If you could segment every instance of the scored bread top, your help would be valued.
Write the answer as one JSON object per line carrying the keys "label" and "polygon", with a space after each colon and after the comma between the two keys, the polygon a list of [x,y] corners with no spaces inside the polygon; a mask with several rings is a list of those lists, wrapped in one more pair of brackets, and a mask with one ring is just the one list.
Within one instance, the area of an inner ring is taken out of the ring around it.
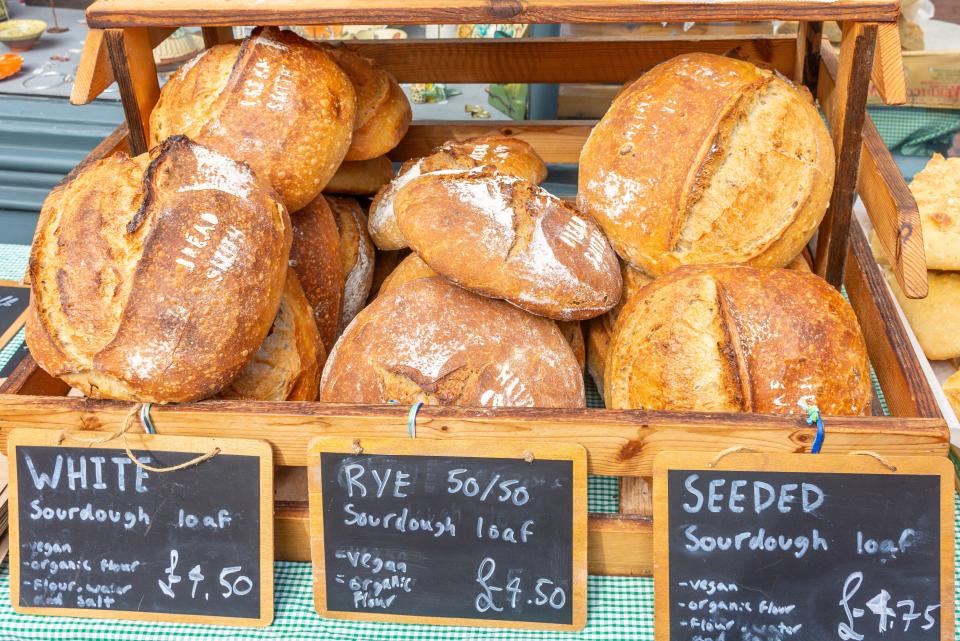
{"label": "scored bread top", "polygon": [[289,263],[296,273],[300,284],[313,310],[318,330],[326,351],[331,349],[339,333],[342,310],[344,277],[341,265],[339,233],[336,219],[325,197],[321,194],[303,208],[292,215],[293,237]]}
{"label": "scored bread top", "polygon": [[559,320],[578,320],[596,316],[610,309],[620,298],[621,282],[619,264],[601,229],[593,221],[531,182],[495,172],[492,168],[479,168],[461,172],[425,174],[409,183],[396,195],[395,208],[400,230],[420,257],[437,273],[461,286],[481,294],[504,299],[530,312]]}
{"label": "scored bread top", "polygon": [[916,174],[910,185],[910,189],[916,199],[921,221],[926,262],[928,269],[960,271],[960,158],[947,158],[935,153],[923,170]]}
{"label": "scored bread top", "polygon": [[230,157],[247,162],[262,179],[272,184],[289,210],[294,212],[304,206],[320,192],[337,170],[350,145],[355,117],[356,101],[351,81],[324,49],[301,38],[292,32],[269,28],[257,30],[241,44],[230,43],[213,46],[187,63],[165,83],[150,119],[151,146],[174,134],[183,134]]}
{"label": "scored bread top", "polygon": [[780,76],[746,62],[704,53],[679,56],[655,67],[625,89],[593,130],[580,154],[578,206],[602,225],[620,256],[654,277],[683,264],[747,263],[757,266],[783,266],[799,253],[825,214],[834,179],[834,152],[829,134],[809,96]]}
{"label": "scored bread top", "polygon": [[290,219],[272,190],[260,183],[248,167],[177,135],[135,159],[119,153],[92,165],[55,188],[45,203],[36,231],[30,259],[31,303],[26,335],[31,354],[46,371],[81,389],[87,396],[157,402],[189,401],[211,396],[232,379],[255,353],[269,329],[278,308],[291,241]]}
{"label": "scored bread top", "polygon": [[219,398],[283,401],[311,401],[316,399],[320,375],[326,353],[313,318],[313,312],[294,272],[291,268],[287,274],[279,309],[269,332],[253,359],[241,370],[240,374],[220,392]]}
{"label": "scored bread top", "polygon": [[817,407],[827,415],[864,415],[870,412],[872,388],[865,342],[852,309],[837,291],[813,274],[793,270],[728,265],[724,266],[684,266],[648,284],[629,300],[618,317],[612,337],[604,375],[605,399],[608,407],[730,412],[739,411],[802,415],[804,404]]}
{"label": "scored bread top", "polygon": [[375,197],[370,209],[370,232],[374,242],[381,249],[400,249],[408,246],[397,225],[394,207],[395,194],[406,184],[423,173],[459,169],[467,169],[487,165],[494,167],[504,174],[516,176],[538,184],[547,177],[547,167],[532,146],[521,140],[510,136],[490,135],[470,138],[462,141],[449,141],[434,150],[432,154],[423,158],[405,162],[394,180],[382,187]]}
{"label": "scored bread top", "polygon": [[380,71],[386,77],[388,84],[387,97],[375,110],[367,122],[354,130],[350,146],[345,156],[345,160],[352,161],[368,160],[385,154],[397,146],[406,133],[412,120],[412,110],[408,99],[397,81],[388,72]]}
{"label": "scored bread top", "polygon": [[496,407],[583,407],[585,403],[582,373],[570,348],[553,321],[533,316],[504,302],[475,295],[436,277],[415,279],[380,295],[355,318],[330,354],[323,372],[319,400],[329,402],[384,403],[391,400],[405,404],[420,401],[431,404]]}
{"label": "scored bread top", "polygon": [[388,73],[376,67],[373,61],[343,46],[329,48],[328,50],[332,57],[349,78],[354,88],[356,99],[356,114],[354,128],[358,129],[368,123],[375,113],[388,99],[390,92],[390,77]]}

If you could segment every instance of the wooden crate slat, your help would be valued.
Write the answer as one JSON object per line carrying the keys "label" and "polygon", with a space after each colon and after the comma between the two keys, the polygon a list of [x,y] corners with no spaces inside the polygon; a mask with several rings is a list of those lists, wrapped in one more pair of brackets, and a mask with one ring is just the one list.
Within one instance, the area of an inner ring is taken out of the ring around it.
{"label": "wooden crate slat", "polygon": [[736,50],[738,56],[756,63],[771,66],[788,76],[793,75],[795,38],[783,36],[774,38],[731,37],[720,39],[686,39],[620,40],[609,38],[523,38],[375,41],[350,41],[347,46],[372,59],[402,82],[493,83],[527,82],[532,83],[623,83],[637,78],[645,70],[677,55],[695,52],[707,52],[721,55]]}
{"label": "wooden crate slat", "polygon": [[578,163],[580,151],[595,122],[586,120],[526,121],[463,121],[423,120],[414,122],[410,127],[407,134],[397,147],[389,153],[391,159],[400,161],[428,155],[439,145],[449,140],[494,134],[515,136],[531,144],[547,163]]}
{"label": "wooden crate slat", "polygon": [[635,22],[688,22],[747,21],[777,19],[786,20],[848,20],[893,21],[897,18],[899,3],[894,0],[837,0],[828,2],[806,0],[702,2],[598,0],[459,0],[448,2],[429,0],[273,0],[268,3],[258,0],[209,0],[201,4],[192,0],[99,0],[87,9],[87,23],[94,28],[145,26],[184,26],[335,24],[571,23]]}

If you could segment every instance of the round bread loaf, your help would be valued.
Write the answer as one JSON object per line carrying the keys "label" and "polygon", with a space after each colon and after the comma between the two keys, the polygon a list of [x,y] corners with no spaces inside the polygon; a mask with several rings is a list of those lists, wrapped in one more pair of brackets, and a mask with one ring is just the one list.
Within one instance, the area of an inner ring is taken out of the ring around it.
{"label": "round bread loaf", "polygon": [[397,146],[406,133],[412,120],[412,111],[408,99],[400,86],[392,76],[381,71],[388,79],[388,91],[386,99],[376,109],[367,122],[354,130],[351,144],[344,158],[349,161],[358,161],[371,159],[385,154]]}
{"label": "round bread loaf", "polygon": [[502,173],[518,177],[539,184],[547,177],[547,167],[533,148],[527,142],[508,136],[492,135],[471,138],[461,141],[448,141],[434,151],[431,155],[424,158],[405,162],[394,180],[381,188],[372,202],[370,212],[370,231],[372,239],[379,248],[386,250],[407,247],[407,243],[397,225],[393,204],[397,191],[410,181],[424,173],[458,169],[467,169],[487,165],[493,166]]}
{"label": "round bread loaf", "polygon": [[621,264],[621,272],[623,287],[621,297],[617,304],[609,313],[612,320],[615,321],[623,307],[629,299],[653,279],[626,262],[624,260]]}
{"label": "round bread loaf", "polygon": [[313,312],[295,274],[291,268],[288,272],[279,309],[269,333],[254,357],[243,369],[237,377],[220,392],[220,398],[280,401],[312,401],[317,397],[321,370],[325,360],[326,352],[320,338],[313,316]]}
{"label": "round bread loaf", "polygon": [[572,352],[554,322],[528,314],[502,301],[477,296],[437,277],[416,279],[382,294],[361,311],[341,337],[329,357],[322,376],[320,401],[382,404],[392,400],[406,405],[420,400],[428,404],[471,406],[581,407],[585,405],[582,374]]}
{"label": "round bread loaf", "polygon": [[462,172],[426,174],[409,183],[396,195],[395,208],[400,230],[411,246],[434,271],[457,284],[480,294],[504,299],[530,312],[558,320],[579,320],[596,316],[610,309],[620,298],[622,282],[617,258],[599,227],[589,218],[531,182],[498,173],[490,168],[479,168]]}
{"label": "round bread loaf", "polygon": [[336,219],[325,197],[320,195],[292,216],[293,238],[289,262],[296,274],[309,303],[313,309],[316,325],[322,342],[327,353],[333,346],[339,333],[342,312],[344,277],[341,264],[339,233]]}
{"label": "round bread loaf", "polygon": [[369,160],[361,161],[346,161],[341,164],[336,173],[329,181],[324,189],[324,193],[360,196],[373,196],[394,177],[393,167],[389,159],[385,156],[380,156]]}
{"label": "round bread loaf", "polygon": [[324,49],[301,38],[292,32],[269,28],[257,30],[241,44],[229,43],[214,46],[188,62],[168,80],[150,117],[151,146],[172,135],[183,134],[230,157],[247,162],[260,178],[271,183],[290,212],[300,209],[320,193],[340,165],[350,145],[355,117],[355,96],[350,80]]}
{"label": "round bread loaf", "polygon": [[619,316],[611,340],[604,377],[607,407],[704,411],[802,414],[804,405],[816,405],[824,415],[864,415],[870,412],[872,388],[866,346],[853,311],[840,294],[819,277],[800,271],[732,265],[726,266],[686,266],[657,279],[629,300]]}
{"label": "round bread loaf", "polygon": [[811,238],[826,210],[834,181],[834,151],[829,134],[809,95],[775,73],[742,61],[703,52],[676,57],[655,67],[621,93],[591,133],[580,155],[578,207],[601,224],[619,255],[649,275],[662,275],[683,264],[743,263],[758,266],[786,266]]}
{"label": "round bread loaf", "polygon": [[353,86],[356,99],[356,109],[354,129],[358,129],[368,123],[377,111],[388,99],[390,92],[390,75],[386,72],[377,68],[373,61],[341,45],[328,50],[332,57],[349,78]]}
{"label": "round bread loaf", "polygon": [[272,189],[258,181],[249,167],[177,135],[135,159],[118,153],[84,169],[54,189],[47,198],[35,234],[30,260],[31,297],[26,336],[31,354],[42,368],[92,397],[162,403],[198,400],[215,394],[238,374],[259,348],[277,313],[291,244],[291,223]]}
{"label": "round bread loaf", "polygon": [[339,234],[341,269],[344,278],[343,283],[342,307],[339,330],[343,330],[363,307],[367,300],[372,285],[375,257],[373,246],[368,235],[366,216],[356,199],[347,197],[325,196],[334,215]]}

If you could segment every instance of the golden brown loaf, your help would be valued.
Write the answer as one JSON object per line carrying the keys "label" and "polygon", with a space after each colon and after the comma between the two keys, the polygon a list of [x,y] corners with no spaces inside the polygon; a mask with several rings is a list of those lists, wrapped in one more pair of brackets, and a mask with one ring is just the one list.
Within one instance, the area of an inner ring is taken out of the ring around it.
{"label": "golden brown loaf", "polygon": [[343,276],[343,302],[339,330],[345,328],[365,304],[369,295],[372,284],[375,257],[372,243],[368,237],[366,216],[356,199],[345,197],[325,196],[334,215],[339,233],[341,272]]}
{"label": "golden brown loaf", "polygon": [[164,403],[197,400],[214,394],[236,376],[261,346],[278,310],[291,242],[291,223],[284,207],[247,166],[177,135],[135,159],[120,153],[97,162],[55,188],[47,198],[37,228],[30,257],[31,301],[27,326],[27,341],[31,354],[45,370],[93,397]]}
{"label": "golden brown loaf", "polygon": [[397,266],[383,282],[377,295],[381,295],[412,280],[428,277],[438,276],[417,254],[411,253],[400,262]]}
{"label": "golden brown loaf", "polygon": [[531,315],[501,301],[478,296],[435,277],[416,279],[382,294],[371,302],[349,326],[329,356],[321,382],[320,401],[333,402],[384,403],[391,399],[407,405],[419,400],[429,404],[496,407],[511,406],[560,407],[581,407],[585,405],[582,374],[572,352],[554,322]]}
{"label": "golden brown loaf", "polygon": [[408,250],[383,251],[374,249],[374,257],[375,255],[373,275],[370,293],[368,300],[378,295],[379,291],[383,284],[404,259],[412,253]]}
{"label": "golden brown loaf", "polygon": [[621,310],[628,300],[648,283],[654,280],[625,261],[621,263],[621,273],[623,284],[622,295],[616,306],[608,312],[612,321],[615,321]]}
{"label": "golden brown loaf", "polygon": [[426,174],[409,183],[398,193],[395,204],[397,219],[402,233],[422,259],[437,273],[463,287],[484,295],[504,299],[530,312],[559,320],[579,320],[596,316],[610,309],[620,297],[622,283],[617,258],[599,227],[591,219],[529,181],[498,173],[490,168],[478,168],[464,172]]}
{"label": "golden brown loaf", "polygon": [[230,157],[247,162],[260,178],[271,183],[290,212],[302,208],[320,192],[337,170],[350,145],[355,115],[355,96],[350,80],[324,49],[299,37],[292,32],[267,28],[256,32],[241,44],[231,43],[214,46],[187,63],[167,81],[150,118],[151,145],[172,135],[183,134]]}
{"label": "golden brown loaf", "polygon": [[926,261],[928,269],[949,270],[960,270],[960,158],[946,158],[935,153],[924,169],[915,176],[909,185],[918,205],[921,221]]}
{"label": "golden brown loaf", "polygon": [[910,299],[904,295],[890,267],[884,263],[880,268],[903,311],[920,345],[929,360],[944,360],[960,357],[960,272],[942,271],[927,271],[928,293],[924,299]]}
{"label": "golden brown loaf", "polygon": [[492,135],[471,138],[461,141],[449,141],[440,146],[428,157],[405,162],[393,181],[381,188],[371,205],[370,232],[373,240],[380,249],[396,249],[408,246],[397,225],[393,204],[397,191],[410,181],[424,173],[457,169],[469,169],[485,165],[493,166],[502,173],[518,177],[538,184],[546,178],[547,168],[543,161],[533,148],[526,142],[509,136]]}
{"label": "golden brown loaf", "polygon": [[379,108],[387,101],[390,91],[390,77],[388,73],[376,67],[373,61],[347,48],[342,46],[329,48],[328,51],[335,61],[348,76],[353,86],[356,99],[356,108],[354,128],[360,128],[369,122]]}
{"label": "golden brown loaf", "polygon": [[555,321],[565,339],[568,343],[580,367],[582,373],[585,371],[586,363],[586,354],[585,341],[580,321]]}
{"label": "golden brown loaf", "polygon": [[960,370],[949,377],[943,384],[943,390],[957,418],[960,419]]}
{"label": "golden brown loaf", "polygon": [[237,377],[220,392],[219,397],[231,399],[311,401],[316,399],[321,371],[326,353],[318,332],[312,310],[292,268],[288,272],[279,309],[269,333],[254,357],[243,369]]}
{"label": "golden brown loaf", "polygon": [[809,96],[778,75],[746,62],[702,52],[676,57],[647,72],[624,91],[593,130],[580,155],[578,207],[601,224],[619,255],[650,275],[661,275],[683,264],[737,263],[782,267],[796,256],[812,235],[826,210],[834,179],[834,154],[831,138]]}
{"label": "golden brown loaf", "polygon": [[324,189],[324,193],[360,196],[373,196],[394,177],[393,167],[389,159],[385,156],[379,156],[373,159],[362,161],[344,161]]}
{"label": "golden brown loaf", "polygon": [[291,216],[293,227],[293,239],[289,261],[313,310],[318,331],[325,349],[329,352],[338,336],[342,311],[344,278],[341,266],[339,234],[336,220],[325,197],[321,194],[303,208]]}
{"label": "golden brown loaf", "polygon": [[815,405],[826,415],[868,415],[872,391],[865,343],[852,309],[839,293],[817,276],[794,270],[732,266],[685,266],[657,279],[627,302],[613,331],[604,375],[605,397],[607,407],[730,412],[742,411],[787,414],[803,414],[803,405]]}
{"label": "golden brown loaf", "polygon": [[388,82],[388,91],[386,99],[374,112],[367,122],[354,130],[351,144],[344,158],[349,161],[368,160],[385,154],[397,146],[406,133],[412,120],[412,111],[408,100],[401,87],[393,77],[386,73]]}
{"label": "golden brown loaf", "polygon": [[610,314],[608,314],[586,321],[586,368],[594,382],[601,399],[604,397],[604,371],[611,337]]}

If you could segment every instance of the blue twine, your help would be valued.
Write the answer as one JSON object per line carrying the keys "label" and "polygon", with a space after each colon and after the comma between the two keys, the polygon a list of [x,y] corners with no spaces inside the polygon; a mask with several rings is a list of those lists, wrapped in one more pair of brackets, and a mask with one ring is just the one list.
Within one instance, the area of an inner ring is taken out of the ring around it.
{"label": "blue twine", "polygon": [[421,401],[418,401],[411,406],[408,416],[408,435],[412,438],[416,438],[416,419],[418,411],[425,404]]}
{"label": "blue twine", "polygon": [[150,416],[150,411],[151,403],[142,403],[140,411],[140,419],[147,434],[155,434],[157,433]]}
{"label": "blue twine", "polygon": [[817,431],[811,449],[811,453],[816,454],[820,453],[825,435],[825,430],[823,421],[819,409],[815,406],[809,406],[803,405],[802,407],[807,413],[806,423],[809,425],[816,423]]}

